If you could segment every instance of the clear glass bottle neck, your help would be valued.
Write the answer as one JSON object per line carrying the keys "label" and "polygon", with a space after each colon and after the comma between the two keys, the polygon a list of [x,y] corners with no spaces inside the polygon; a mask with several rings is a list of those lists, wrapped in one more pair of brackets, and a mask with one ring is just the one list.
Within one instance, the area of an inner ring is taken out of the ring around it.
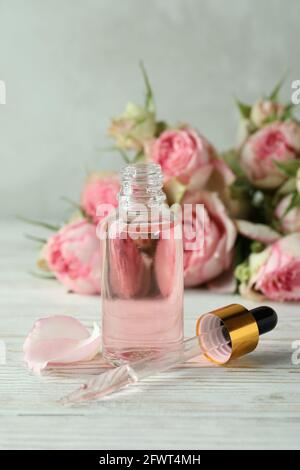
{"label": "clear glass bottle neck", "polygon": [[162,189],[163,185],[163,176],[159,165],[153,163],[149,164],[130,164],[123,169],[121,173],[121,189],[119,195],[119,207],[123,210],[141,210],[143,206],[147,209],[158,207],[164,204],[166,197]]}

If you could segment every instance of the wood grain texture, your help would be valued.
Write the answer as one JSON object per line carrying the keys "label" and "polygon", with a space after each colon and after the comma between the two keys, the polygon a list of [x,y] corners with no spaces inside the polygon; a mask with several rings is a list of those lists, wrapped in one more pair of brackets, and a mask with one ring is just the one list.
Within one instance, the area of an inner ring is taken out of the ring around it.
{"label": "wood grain texture", "polygon": [[[147,380],[132,389],[121,392],[98,403],[64,408],[56,402],[60,397],[76,388],[81,382],[101,370],[101,362],[97,359],[91,363],[82,364],[77,368],[68,366],[49,371],[46,376],[36,377],[29,373],[22,364],[22,346],[25,336],[37,318],[51,314],[65,313],[76,316],[87,326],[100,319],[100,299],[96,297],[83,297],[67,293],[56,282],[36,279],[26,272],[32,268],[35,252],[34,246],[21,238],[24,225],[0,223],[0,257],[1,261],[0,280],[0,340],[5,341],[7,348],[7,364],[0,367],[0,449],[7,449],[174,449],[192,449],[269,448],[273,449],[300,448],[300,366],[292,365],[292,343],[300,338],[300,304],[275,305],[280,317],[279,327],[275,331],[263,338],[257,350],[250,355],[223,368],[204,363],[191,365],[165,373]],[[195,321],[199,314],[233,302],[244,302],[247,307],[254,305],[235,296],[216,296],[201,290],[186,291],[185,300],[185,331],[187,336],[193,334]]]}

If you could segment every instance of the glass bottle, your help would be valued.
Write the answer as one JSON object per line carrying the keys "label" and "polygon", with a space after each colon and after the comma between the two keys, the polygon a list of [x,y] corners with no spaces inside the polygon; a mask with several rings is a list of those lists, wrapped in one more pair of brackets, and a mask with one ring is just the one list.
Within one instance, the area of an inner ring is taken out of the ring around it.
{"label": "glass bottle", "polygon": [[102,288],[102,301],[103,355],[110,362],[117,365],[124,362],[146,357],[154,352],[160,352],[181,343],[183,339],[183,252],[181,230],[181,223],[165,203],[166,196],[162,190],[163,180],[160,166],[155,164],[138,164],[125,167],[121,175],[121,187],[118,210],[107,218],[104,226]]}

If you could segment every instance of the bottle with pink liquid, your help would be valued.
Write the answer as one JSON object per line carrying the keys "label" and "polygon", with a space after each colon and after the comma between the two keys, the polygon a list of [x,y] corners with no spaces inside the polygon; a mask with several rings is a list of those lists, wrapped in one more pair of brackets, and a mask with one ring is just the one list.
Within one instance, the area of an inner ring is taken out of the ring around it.
{"label": "bottle with pink liquid", "polygon": [[160,166],[155,164],[127,165],[122,172],[121,190],[119,196],[119,209],[107,219],[104,226],[102,292],[103,354],[108,361],[115,365],[145,357],[156,352],[161,352],[180,344],[183,339],[183,254],[181,230],[181,223],[165,203],[166,196],[162,190],[163,180]]}

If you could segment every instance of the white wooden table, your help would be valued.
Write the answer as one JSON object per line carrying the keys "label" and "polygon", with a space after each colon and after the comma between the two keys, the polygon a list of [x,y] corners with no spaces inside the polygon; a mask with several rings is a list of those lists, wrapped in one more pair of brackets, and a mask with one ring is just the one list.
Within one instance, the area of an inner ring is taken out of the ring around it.
{"label": "white wooden table", "polygon": [[[257,351],[224,368],[207,365],[203,367],[190,366],[154,377],[133,389],[121,392],[98,403],[67,408],[55,403],[58,399],[75,388],[99,369],[96,361],[92,364],[82,364],[79,368],[67,367],[41,378],[29,374],[22,363],[22,346],[25,336],[37,318],[51,314],[67,313],[76,316],[88,326],[92,326],[92,322],[100,320],[100,298],[67,294],[57,282],[37,279],[27,274],[33,265],[35,246],[21,237],[26,228],[21,224],[10,224],[2,222],[0,226],[0,258],[1,262],[0,279],[0,340],[5,342],[7,349],[7,364],[0,366],[0,449],[195,449],[264,448],[279,449],[300,447],[300,365],[292,365],[292,342],[300,339],[300,305],[275,305],[280,317],[278,329],[262,339]],[[237,296],[218,296],[199,290],[185,292],[185,335],[193,335],[196,315],[230,303],[243,301]],[[244,301],[246,306],[251,307],[252,303]]]}

